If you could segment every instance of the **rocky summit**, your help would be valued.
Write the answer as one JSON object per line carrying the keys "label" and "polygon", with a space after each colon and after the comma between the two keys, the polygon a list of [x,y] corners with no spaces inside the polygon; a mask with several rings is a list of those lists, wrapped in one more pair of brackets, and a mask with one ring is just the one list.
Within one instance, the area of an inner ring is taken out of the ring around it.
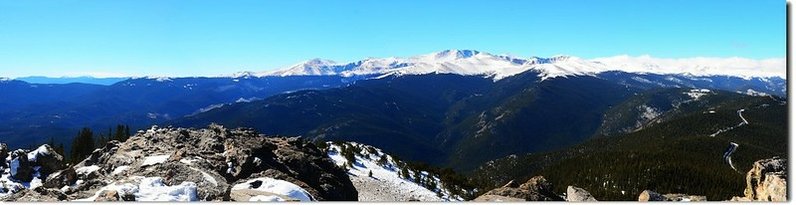
{"label": "rocky summit", "polygon": [[[73,166],[63,167],[62,157],[46,146],[30,152],[20,151],[11,152],[10,162],[2,163],[10,174],[4,174],[2,180],[15,183],[4,183],[0,195],[4,201],[312,201],[331,200],[336,201],[357,200],[357,192],[344,170],[336,165],[327,155],[312,144],[296,138],[276,137],[267,137],[249,129],[228,129],[218,125],[211,125],[206,129],[160,128],[154,125],[151,129],[140,131],[125,142],[111,141],[101,148],[94,151],[89,157]],[[31,171],[31,177],[19,170]],[[35,156],[29,153],[42,153]]]}

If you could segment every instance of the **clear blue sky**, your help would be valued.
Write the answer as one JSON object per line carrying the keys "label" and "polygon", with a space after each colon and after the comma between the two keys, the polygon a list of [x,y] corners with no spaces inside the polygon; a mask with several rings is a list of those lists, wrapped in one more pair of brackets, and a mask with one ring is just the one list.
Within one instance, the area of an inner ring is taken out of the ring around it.
{"label": "clear blue sky", "polygon": [[718,1],[698,0],[518,0],[468,1],[416,0],[389,1],[373,0],[351,1],[289,0],[273,1],[127,0],[0,1],[0,76],[14,77],[32,75],[54,76],[88,74],[167,75],[176,76],[225,74],[243,70],[261,71],[290,65],[311,58],[324,58],[344,62],[370,57],[407,56],[454,48],[479,50],[497,54],[510,54],[524,57],[563,54],[589,58],[628,54],[669,58],[707,56],[714,57],[785,58],[785,0],[722,0]]}

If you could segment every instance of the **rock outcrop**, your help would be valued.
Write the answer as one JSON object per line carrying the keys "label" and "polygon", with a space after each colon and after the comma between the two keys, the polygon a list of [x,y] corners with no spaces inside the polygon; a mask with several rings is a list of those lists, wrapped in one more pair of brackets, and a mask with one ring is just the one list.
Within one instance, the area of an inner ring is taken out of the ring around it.
{"label": "rock outcrop", "polygon": [[36,166],[40,167],[39,170],[41,176],[47,176],[54,172],[65,168],[64,157],[57,153],[50,145],[45,144],[34,150],[28,153],[28,160],[33,161],[32,166],[36,167]]}
{"label": "rock outcrop", "polygon": [[534,176],[526,182],[518,185],[512,181],[502,187],[491,190],[473,200],[475,201],[564,201],[563,198],[555,194],[552,190],[552,185],[542,176]]}
{"label": "rock outcrop", "polygon": [[220,201],[243,200],[292,201],[328,200],[333,201],[357,200],[357,192],[343,169],[337,166],[326,154],[313,145],[298,138],[268,137],[261,135],[250,129],[228,129],[218,125],[212,125],[207,129],[161,128],[154,126],[148,130],[139,132],[124,142],[111,141],[91,154],[88,158],[73,166],[53,172],[36,190],[24,190],[10,196],[5,200],[30,201],[43,193],[54,196],[49,199],[87,201]]}
{"label": "rock outcrop", "polygon": [[568,186],[567,188],[566,201],[573,202],[588,202],[597,201],[589,192],[581,188],[576,187],[572,186]]}
{"label": "rock outcrop", "polygon": [[748,172],[746,177],[747,183],[747,187],[744,192],[745,197],[734,197],[731,201],[787,201],[787,160],[775,156],[774,158],[759,160],[754,163],[752,169]]}
{"label": "rock outcrop", "polygon": [[702,196],[682,194],[660,194],[656,192],[649,190],[644,190],[639,196],[638,201],[707,201],[706,196]]}

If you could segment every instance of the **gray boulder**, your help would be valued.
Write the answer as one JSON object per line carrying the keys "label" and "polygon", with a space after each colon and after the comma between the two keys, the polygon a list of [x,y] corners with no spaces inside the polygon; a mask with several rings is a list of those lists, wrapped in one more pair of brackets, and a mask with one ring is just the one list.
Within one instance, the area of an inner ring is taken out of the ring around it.
{"label": "gray boulder", "polygon": [[45,144],[34,150],[29,153],[36,158],[34,159],[28,159],[33,162],[33,166],[40,166],[39,172],[42,176],[46,176],[54,172],[65,168],[65,164],[63,156],[57,153],[50,145]]}
{"label": "gray boulder", "polygon": [[77,179],[77,174],[73,168],[70,167],[51,174],[44,180],[43,186],[47,188],[59,188],[71,185],[75,183]]}
{"label": "gray boulder", "polygon": [[581,188],[576,187],[572,186],[568,186],[567,189],[566,201],[574,202],[593,201],[597,201],[589,192]]}

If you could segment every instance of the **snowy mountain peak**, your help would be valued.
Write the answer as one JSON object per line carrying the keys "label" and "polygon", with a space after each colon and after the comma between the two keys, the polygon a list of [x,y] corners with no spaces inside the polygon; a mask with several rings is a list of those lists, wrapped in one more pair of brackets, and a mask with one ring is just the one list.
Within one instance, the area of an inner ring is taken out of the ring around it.
{"label": "snowy mountain peak", "polygon": [[315,59],[311,59],[300,64],[299,65],[311,67],[316,66],[329,66],[337,64],[335,61],[326,59],[314,58]]}
{"label": "snowy mountain peak", "polygon": [[472,57],[481,53],[481,52],[474,50],[463,50],[451,49],[435,53],[433,55],[435,59],[449,59],[447,60],[455,59],[459,59],[468,58]]}
{"label": "snowy mountain peak", "polygon": [[259,75],[255,72],[249,71],[239,71],[241,72],[237,72],[229,76],[229,77],[236,78],[244,78],[244,79],[257,77]]}
{"label": "snowy mountain peak", "polygon": [[598,73],[610,71],[619,71],[635,73],[682,74],[697,76],[723,75],[745,77],[769,77],[774,76],[784,78],[785,64],[784,59],[772,59],[758,60],[738,58],[698,58],[676,59],[658,59],[647,56],[633,57],[625,56],[591,59],[582,59],[574,56],[558,55],[547,58],[541,57],[522,58],[500,55],[495,55],[474,50],[463,50],[451,49],[424,55],[400,58],[396,57],[380,58],[370,58],[346,64],[338,64],[330,60],[314,59],[280,70],[268,73],[264,75],[284,76],[299,75],[338,75],[342,76],[371,75],[381,76],[402,75],[419,75],[437,73],[468,75],[482,75],[498,80],[530,70],[538,71],[542,80],[551,78],[581,75],[594,75]]}
{"label": "snowy mountain peak", "polygon": [[315,58],[292,66],[288,68],[283,70],[279,70],[271,73],[267,73],[264,75],[289,76],[314,75],[335,75],[340,73],[334,68],[338,65],[335,61],[325,59]]}

